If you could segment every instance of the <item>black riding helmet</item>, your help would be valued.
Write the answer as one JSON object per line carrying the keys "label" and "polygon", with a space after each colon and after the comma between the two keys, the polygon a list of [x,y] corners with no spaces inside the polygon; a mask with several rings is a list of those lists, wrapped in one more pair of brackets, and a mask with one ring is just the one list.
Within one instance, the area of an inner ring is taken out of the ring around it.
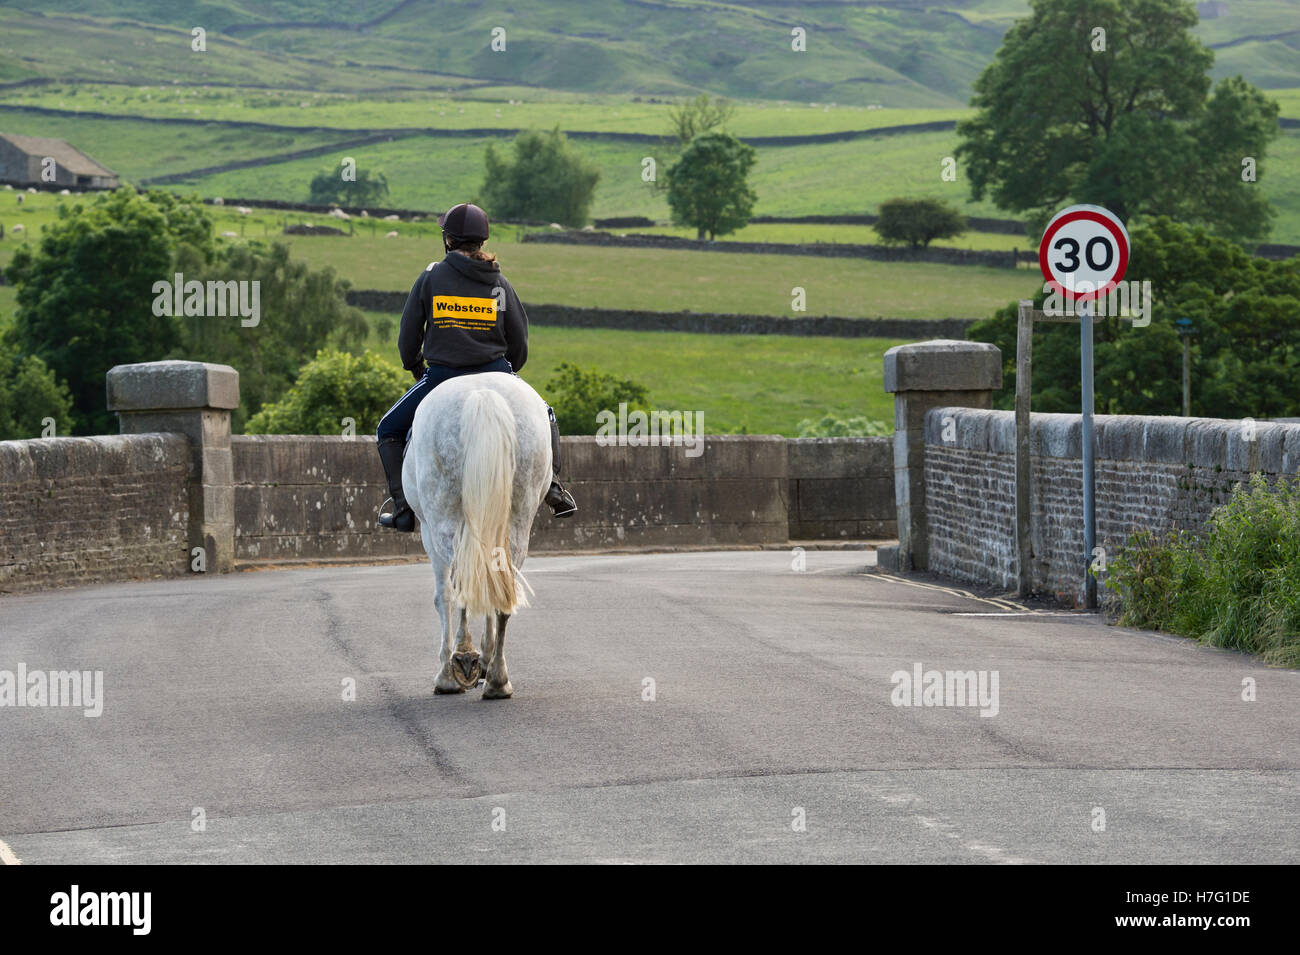
{"label": "black riding helmet", "polygon": [[438,222],[444,234],[444,244],[449,239],[456,242],[481,243],[489,238],[489,220],[483,209],[471,203],[461,203],[454,206],[438,217]]}

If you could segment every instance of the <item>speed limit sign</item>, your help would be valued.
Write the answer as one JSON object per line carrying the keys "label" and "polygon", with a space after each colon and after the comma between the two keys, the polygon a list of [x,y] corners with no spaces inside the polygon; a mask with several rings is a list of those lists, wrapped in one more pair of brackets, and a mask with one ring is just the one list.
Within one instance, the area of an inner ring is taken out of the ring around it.
{"label": "speed limit sign", "polygon": [[1039,247],[1039,263],[1043,275],[1052,289],[1070,299],[1086,301],[1106,296],[1125,275],[1129,257],[1129,238],[1124,225],[1117,216],[1101,206],[1081,204],[1071,206],[1057,213],[1048,223]]}

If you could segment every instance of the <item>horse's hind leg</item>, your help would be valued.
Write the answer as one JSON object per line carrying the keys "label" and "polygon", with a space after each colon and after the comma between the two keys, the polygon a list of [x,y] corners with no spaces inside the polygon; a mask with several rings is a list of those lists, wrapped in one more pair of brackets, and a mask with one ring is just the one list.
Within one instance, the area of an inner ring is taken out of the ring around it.
{"label": "horse's hind leg", "polygon": [[468,689],[477,685],[484,675],[484,671],[480,655],[474,647],[468,630],[466,608],[460,607],[459,626],[455,651],[452,655],[452,676],[462,688]]}
{"label": "horse's hind leg", "polygon": [[497,612],[495,632],[491,647],[493,651],[488,659],[486,678],[486,685],[483,692],[483,699],[504,699],[512,696],[513,688],[508,677],[504,652],[504,637],[509,614]]}
{"label": "horse's hind leg", "polygon": [[[432,558],[436,579],[435,605],[438,611],[441,627],[440,669],[434,691],[439,694],[452,694],[464,692],[465,688],[456,678],[453,660],[454,655],[452,638],[454,631],[450,615],[454,610],[447,596],[446,576],[449,569],[435,558]],[[462,610],[462,627],[464,618]]]}

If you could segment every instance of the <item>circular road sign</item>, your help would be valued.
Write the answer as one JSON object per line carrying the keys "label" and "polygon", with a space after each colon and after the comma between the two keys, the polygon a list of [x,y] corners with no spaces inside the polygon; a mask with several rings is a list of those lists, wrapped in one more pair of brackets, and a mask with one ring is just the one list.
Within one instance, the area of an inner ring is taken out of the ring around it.
{"label": "circular road sign", "polygon": [[1039,247],[1039,263],[1043,276],[1056,291],[1073,300],[1092,300],[1109,294],[1125,274],[1129,257],[1129,238],[1123,222],[1111,212],[1100,206],[1082,204],[1071,206],[1057,213],[1048,223]]}

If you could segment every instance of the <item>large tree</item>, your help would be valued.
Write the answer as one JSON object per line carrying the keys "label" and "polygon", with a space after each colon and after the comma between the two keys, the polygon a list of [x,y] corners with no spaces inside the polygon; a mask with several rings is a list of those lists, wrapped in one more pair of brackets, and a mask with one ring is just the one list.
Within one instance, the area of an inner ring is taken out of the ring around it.
{"label": "large tree", "polygon": [[169,277],[180,262],[202,260],[207,254],[211,224],[200,206],[158,192],[142,196],[127,186],[90,201],[60,205],[58,219],[44,230],[37,248],[24,245],[17,250],[5,275],[18,288],[14,341],[20,354],[39,357],[69,387],[74,403],[74,427],[81,433],[116,432],[116,422],[105,406],[105,372],[115,364],[165,358],[180,342],[179,328],[171,318],[153,314],[153,282]]}
{"label": "large tree", "polygon": [[[1191,413],[1198,416],[1263,418],[1300,415],[1300,321],[1300,256],[1277,262],[1253,257],[1231,241],[1210,234],[1204,227],[1190,227],[1160,216],[1132,230],[1133,251],[1125,279],[1151,283],[1153,305],[1150,326],[1134,328],[1127,321],[1099,320],[1094,327],[1096,407],[1103,414],[1181,414],[1182,346],[1175,321],[1188,317],[1197,333],[1192,338]],[[1080,337],[1078,324],[1038,324],[1034,330],[1032,403],[1035,411],[1078,413],[1080,406]],[[1012,303],[970,329],[969,338],[998,344],[1004,361],[1003,389],[996,400],[999,407],[1011,408],[1015,391],[1017,305]],[[1045,299],[1040,281],[1031,296],[1040,309]]]}
{"label": "large tree", "polygon": [[491,143],[486,150],[486,177],[480,202],[495,218],[552,222],[575,227],[586,224],[600,173],[596,166],[576,151],[563,133],[557,127],[549,132],[527,131],[517,136],[513,143],[513,157],[500,155]]}
{"label": "large tree", "polygon": [[697,136],[686,148],[679,159],[668,171],[668,200],[674,222],[696,228],[699,238],[712,238],[732,232],[748,223],[757,196],[746,179],[756,160],[756,150],[728,133],[714,131]]}
{"label": "large tree", "polygon": [[[369,330],[364,314],[345,302],[350,283],[338,277],[331,267],[312,271],[304,261],[291,259],[289,247],[276,241],[268,245],[256,241],[228,246],[216,253],[196,278],[200,280],[257,282],[260,311],[258,324],[246,327],[240,318],[205,317],[177,317],[181,340],[171,356],[233,365],[240,373],[241,402],[231,419],[235,429],[241,428],[248,417],[286,394],[303,368],[323,348],[361,349]],[[361,408],[353,415],[360,422]]]}
{"label": "large tree", "polygon": [[1031,215],[1037,225],[1070,200],[1104,205],[1123,218],[1160,215],[1208,226],[1220,234],[1241,240],[1264,238],[1274,213],[1255,182],[1243,181],[1243,159],[1253,159],[1258,178],[1268,142],[1277,135],[1278,105],[1239,77],[1221,80],[1211,96],[1208,73],[1215,55],[1189,32],[1198,20],[1192,3],[1181,0],[1032,0],[1032,14],[1010,28],[994,60],[977,79],[972,105],[979,111],[974,119],[960,123],[958,157],[965,162],[974,200],[989,195],[1000,208]]}

